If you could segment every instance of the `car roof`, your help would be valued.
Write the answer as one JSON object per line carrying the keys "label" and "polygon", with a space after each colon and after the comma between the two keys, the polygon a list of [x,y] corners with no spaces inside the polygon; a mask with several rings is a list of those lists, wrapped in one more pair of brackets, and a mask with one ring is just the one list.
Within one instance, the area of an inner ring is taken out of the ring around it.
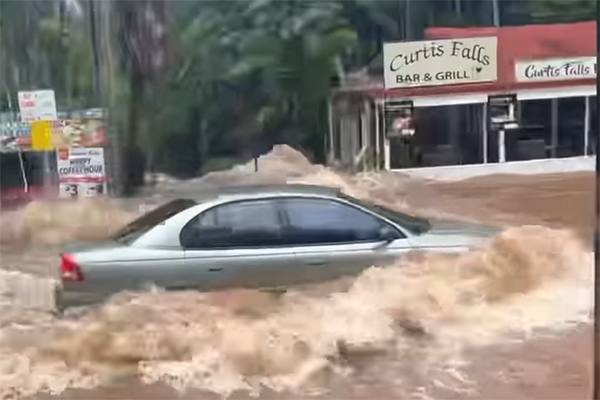
{"label": "car roof", "polygon": [[219,198],[220,199],[232,198],[257,197],[277,195],[312,195],[332,197],[338,197],[342,189],[327,186],[300,184],[278,184],[276,185],[246,185],[222,187],[217,189],[210,190],[202,192],[199,196],[194,196],[194,199],[201,202]]}

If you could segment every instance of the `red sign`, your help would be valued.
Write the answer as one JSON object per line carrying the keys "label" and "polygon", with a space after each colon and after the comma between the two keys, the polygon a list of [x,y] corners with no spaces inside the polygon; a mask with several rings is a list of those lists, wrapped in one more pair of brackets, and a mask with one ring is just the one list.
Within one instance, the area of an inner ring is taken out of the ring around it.
{"label": "red sign", "polygon": [[69,149],[67,148],[62,148],[58,150],[59,159],[62,160],[68,160],[69,156]]}

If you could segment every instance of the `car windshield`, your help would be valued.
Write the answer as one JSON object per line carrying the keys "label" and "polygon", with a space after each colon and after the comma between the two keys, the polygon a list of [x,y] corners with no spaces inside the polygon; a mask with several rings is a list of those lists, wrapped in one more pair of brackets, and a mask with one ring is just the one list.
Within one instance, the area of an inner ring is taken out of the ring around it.
{"label": "car windshield", "polygon": [[374,212],[391,221],[394,222],[408,230],[414,234],[422,234],[430,230],[432,225],[430,221],[424,218],[414,216],[399,212],[383,206],[370,202],[358,199],[342,194],[339,197],[348,201]]}
{"label": "car windshield", "polygon": [[155,226],[164,222],[171,217],[188,208],[197,204],[195,201],[187,199],[177,199],[164,204],[153,210],[143,215],[127,225],[113,236],[112,239],[120,243],[128,245]]}

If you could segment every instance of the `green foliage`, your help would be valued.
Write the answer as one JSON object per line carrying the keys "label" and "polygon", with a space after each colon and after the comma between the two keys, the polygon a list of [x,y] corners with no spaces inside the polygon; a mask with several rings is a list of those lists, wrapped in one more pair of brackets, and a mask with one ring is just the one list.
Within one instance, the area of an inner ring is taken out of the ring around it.
{"label": "green foliage", "polygon": [[536,21],[545,23],[568,22],[572,22],[586,20],[596,20],[596,12],[598,5],[598,0],[532,0],[532,10],[533,16]]}
{"label": "green foliage", "polygon": [[[157,168],[183,176],[197,173],[214,165],[213,159],[237,159],[247,157],[255,150],[283,142],[301,147],[321,162],[324,155],[323,142],[328,129],[326,103],[337,78],[346,71],[361,68],[380,60],[382,42],[422,38],[423,30],[430,25],[459,26],[484,23],[491,18],[478,16],[489,8],[482,0],[463,0],[462,8],[480,12],[456,12],[456,0],[397,0],[383,1],[361,0],[231,0],[145,1],[117,0],[111,2],[110,34],[114,40],[109,51],[112,116],[121,138],[144,148]],[[99,107],[94,87],[93,50],[90,29],[89,2],[78,1],[83,11],[79,16],[60,14],[59,0],[0,0],[0,107],[7,109],[10,97],[14,108],[17,90],[51,87],[56,91],[59,107]],[[543,22],[558,22],[594,17],[596,0],[521,0],[531,2],[534,17]],[[149,9],[168,19],[149,24],[141,17]],[[165,24],[168,41],[151,36],[153,26]]]}
{"label": "green foliage", "polygon": [[85,21],[72,19],[66,16],[62,21],[51,1],[29,0],[2,0],[0,4],[0,96],[4,98],[10,95],[14,108],[16,104],[16,93],[20,90],[44,89],[51,88],[55,90],[58,104],[64,108],[68,105],[72,107],[93,107],[90,97],[92,89],[91,59],[92,55],[86,30]]}
{"label": "green foliage", "polygon": [[[322,142],[327,129],[326,116],[323,112],[331,89],[330,80],[338,74],[338,59],[354,49],[358,44],[355,31],[342,16],[340,3],[332,1],[310,2],[285,2],[269,0],[223,2],[176,2],[175,16],[181,22],[173,25],[173,36],[178,38],[177,59],[172,69],[168,87],[162,97],[154,126],[159,145],[168,147],[170,143],[185,141],[195,147],[201,164],[193,166],[192,173],[212,155],[249,155],[258,142],[269,145],[282,141],[317,149],[316,154],[323,153]],[[169,104],[178,104],[178,108],[165,106]]]}

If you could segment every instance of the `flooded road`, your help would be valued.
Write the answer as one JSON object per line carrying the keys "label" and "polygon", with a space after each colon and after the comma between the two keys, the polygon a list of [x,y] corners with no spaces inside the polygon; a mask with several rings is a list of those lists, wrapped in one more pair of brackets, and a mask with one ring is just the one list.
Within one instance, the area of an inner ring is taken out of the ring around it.
{"label": "flooded road", "polygon": [[[431,184],[437,193],[437,198],[442,208],[445,203],[452,202],[452,209],[469,215],[476,214],[478,218],[491,220],[515,225],[528,223],[541,224],[551,227],[573,229],[584,239],[593,236],[595,208],[594,201],[594,192],[595,182],[593,173],[583,172],[579,173],[555,174],[532,176],[521,176],[507,175],[476,178],[452,183]],[[460,207],[460,201],[474,202],[477,206],[473,213],[467,206]]]}
{"label": "flooded road", "polygon": [[[346,176],[310,164],[295,154],[286,154],[256,176],[239,170],[211,177],[193,185],[176,183],[161,189],[156,201],[209,186],[243,180],[247,183],[300,182],[338,185],[350,194],[430,217],[450,217],[507,226],[505,234],[481,248],[460,256],[427,254],[388,268],[375,268],[341,286],[323,285],[309,292],[298,290],[278,300],[255,292],[235,291],[213,294],[184,293],[176,294],[151,293],[121,296],[98,312],[73,321],[57,321],[42,310],[47,301],[43,288],[56,269],[55,244],[91,235],[104,236],[108,229],[106,221],[120,222],[132,216],[111,205],[97,203],[66,207],[47,205],[3,222],[19,240],[3,240],[2,265],[7,281],[1,328],[0,386],[4,398],[48,398],[47,394],[30,397],[36,392],[51,388],[62,399],[115,399],[214,398],[232,393],[235,398],[248,397],[249,392],[264,398],[305,398],[315,394],[322,398],[475,399],[581,399],[589,397],[591,352],[591,338],[589,326],[591,291],[591,257],[588,246],[593,228],[593,174],[570,174],[546,176],[496,176],[449,183],[415,181],[398,174]],[[65,214],[92,215],[99,228],[90,230],[73,219],[65,224]],[[22,293],[36,291],[36,300]],[[24,288],[33,281],[38,283],[35,289]],[[173,388],[188,389],[178,394]],[[531,224],[549,227],[522,227]]]}

